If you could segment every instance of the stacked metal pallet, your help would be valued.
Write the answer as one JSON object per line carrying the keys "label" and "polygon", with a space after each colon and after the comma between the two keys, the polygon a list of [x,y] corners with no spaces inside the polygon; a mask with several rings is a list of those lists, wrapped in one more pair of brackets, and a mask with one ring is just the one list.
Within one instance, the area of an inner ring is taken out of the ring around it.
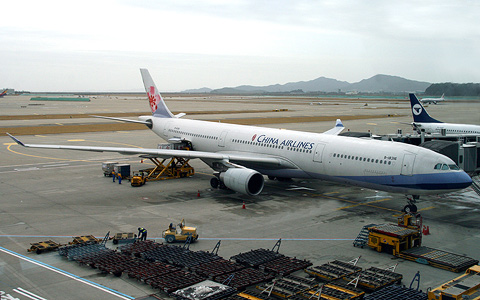
{"label": "stacked metal pallet", "polygon": [[305,269],[305,272],[318,278],[322,280],[329,281],[337,279],[360,272],[363,269],[350,263],[337,260],[331,262],[318,266],[308,267],[310,268]]}
{"label": "stacked metal pallet", "polygon": [[415,261],[424,264],[428,264],[433,266],[439,268],[455,272],[459,272],[463,271],[472,266],[478,264],[478,260],[468,257],[440,250],[423,246],[413,248],[400,252],[399,257],[409,260]]}
{"label": "stacked metal pallet", "polygon": [[190,271],[202,276],[212,279],[218,276],[230,273],[243,269],[245,266],[221,258],[216,260],[201,264],[195,266],[190,268]]}
{"label": "stacked metal pallet", "polygon": [[347,300],[360,299],[364,296],[361,294],[352,293],[349,291],[336,288],[329,285],[324,285],[315,290],[310,290],[305,293],[303,293],[303,297],[308,299],[312,298],[317,299],[326,299],[324,300],[338,299]]}
{"label": "stacked metal pallet", "polygon": [[306,260],[301,260],[285,256],[280,257],[259,266],[259,269],[263,270],[266,272],[272,272],[281,275],[288,275],[296,271],[305,269],[313,264]]}
{"label": "stacked metal pallet", "polygon": [[230,260],[234,261],[237,263],[252,267],[257,267],[268,262],[283,256],[277,252],[270,250],[259,248],[261,249],[252,250],[248,252],[242,253],[236,255],[231,257]]}
{"label": "stacked metal pallet", "polygon": [[233,273],[221,275],[214,278],[214,281],[233,287],[240,290],[244,289],[249,286],[268,281],[272,280],[274,277],[273,273],[267,274],[262,271],[256,269],[250,268],[247,268],[240,270]]}
{"label": "stacked metal pallet", "polygon": [[264,283],[259,285],[258,284],[256,288],[260,290],[264,293],[268,295],[274,295],[278,297],[285,298],[290,298],[295,295],[299,295],[303,293],[313,289],[318,286],[318,282],[312,279],[308,279],[296,276],[290,275],[274,280],[274,283]]}
{"label": "stacked metal pallet", "polygon": [[129,278],[134,278],[140,281],[144,282],[149,279],[169,273],[171,273],[180,270],[179,268],[160,262],[147,262],[142,260],[142,262],[128,269],[127,273]]}
{"label": "stacked metal pallet", "polygon": [[136,242],[132,244],[123,245],[118,249],[123,253],[128,255],[132,255],[136,257],[140,257],[142,253],[144,253],[150,250],[163,246],[163,244],[154,242],[155,241],[148,240],[144,240],[146,241],[136,241]]}
{"label": "stacked metal pallet", "polygon": [[167,273],[161,276],[158,276],[145,280],[145,283],[149,285],[153,288],[158,288],[169,294],[175,291],[195,284],[205,280],[206,279],[193,273],[181,270],[178,271]]}
{"label": "stacked metal pallet", "polygon": [[397,273],[387,270],[381,269],[374,267],[369,267],[371,268],[362,271],[356,274],[345,276],[345,280],[349,281],[358,280],[358,287],[360,287],[366,291],[371,292],[378,290],[386,286],[394,284],[400,284],[403,277],[401,274]]}
{"label": "stacked metal pallet", "polygon": [[103,245],[99,244],[81,243],[83,244],[79,244],[69,245],[62,247],[58,250],[59,255],[67,257],[70,260],[74,260],[76,261],[81,259],[86,256],[94,254],[94,255],[98,255],[102,253],[112,252],[114,250],[108,249]]}

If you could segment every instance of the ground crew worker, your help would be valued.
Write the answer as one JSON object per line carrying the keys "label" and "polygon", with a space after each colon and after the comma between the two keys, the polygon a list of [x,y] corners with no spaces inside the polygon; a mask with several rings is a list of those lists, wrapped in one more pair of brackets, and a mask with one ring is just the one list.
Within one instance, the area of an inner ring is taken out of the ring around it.
{"label": "ground crew worker", "polygon": [[121,179],[122,179],[121,175],[118,175],[118,181],[120,185],[121,183]]}
{"label": "ground crew worker", "polygon": [[139,227],[138,230],[139,234],[138,232],[138,239],[141,240],[146,240],[147,236],[147,230],[144,228],[143,227]]}

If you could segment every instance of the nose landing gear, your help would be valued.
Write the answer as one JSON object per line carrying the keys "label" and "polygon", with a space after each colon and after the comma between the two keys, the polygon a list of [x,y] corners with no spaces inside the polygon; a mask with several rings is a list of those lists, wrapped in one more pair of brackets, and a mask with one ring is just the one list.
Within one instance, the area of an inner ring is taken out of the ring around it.
{"label": "nose landing gear", "polygon": [[403,211],[406,213],[410,213],[410,212],[414,213],[418,210],[416,205],[415,204],[418,199],[419,199],[419,195],[412,195],[412,197],[408,197],[407,195],[407,202],[408,204],[404,207]]}

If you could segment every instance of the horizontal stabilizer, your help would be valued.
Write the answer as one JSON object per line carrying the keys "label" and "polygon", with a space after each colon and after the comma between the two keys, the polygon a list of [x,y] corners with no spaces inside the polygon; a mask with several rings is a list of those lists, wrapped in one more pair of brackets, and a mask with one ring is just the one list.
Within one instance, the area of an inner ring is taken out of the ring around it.
{"label": "horizontal stabilizer", "polygon": [[337,135],[341,133],[345,128],[343,124],[340,119],[337,119],[336,122],[335,127],[325,132],[324,133],[324,134],[333,135]]}

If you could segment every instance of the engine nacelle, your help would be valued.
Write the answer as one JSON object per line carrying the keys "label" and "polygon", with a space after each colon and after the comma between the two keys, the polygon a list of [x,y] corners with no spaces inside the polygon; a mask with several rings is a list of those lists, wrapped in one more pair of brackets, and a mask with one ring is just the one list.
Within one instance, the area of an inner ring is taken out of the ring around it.
{"label": "engine nacelle", "polygon": [[240,193],[250,195],[252,196],[260,194],[264,186],[264,177],[259,173],[255,171],[250,169],[236,168],[231,168],[224,172],[220,173],[220,179],[224,184],[224,185],[230,189]]}

